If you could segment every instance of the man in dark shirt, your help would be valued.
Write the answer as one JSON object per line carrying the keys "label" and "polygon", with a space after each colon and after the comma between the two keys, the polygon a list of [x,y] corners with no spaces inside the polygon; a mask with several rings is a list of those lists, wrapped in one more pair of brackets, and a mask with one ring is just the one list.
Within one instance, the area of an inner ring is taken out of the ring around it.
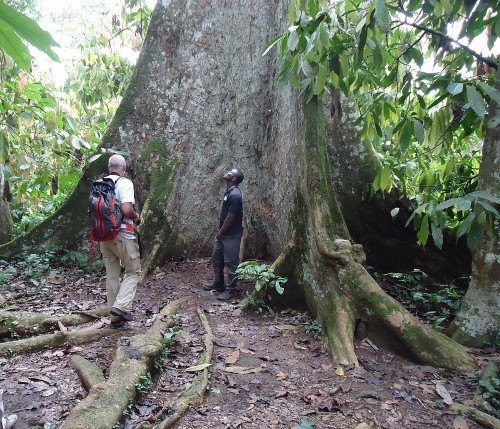
{"label": "man in dark shirt", "polygon": [[[236,270],[239,264],[239,260],[240,244],[243,231],[242,221],[243,217],[243,212],[242,195],[238,186],[243,180],[244,176],[242,172],[238,169],[233,169],[224,173],[223,178],[226,183],[227,189],[224,195],[220,213],[219,226],[219,230],[216,236],[212,256],[212,260],[215,276],[213,281],[202,286],[206,290],[214,290],[222,292],[218,297],[219,300],[229,300],[234,297],[236,284]],[[224,266],[226,267],[227,273],[227,282],[224,284]]]}

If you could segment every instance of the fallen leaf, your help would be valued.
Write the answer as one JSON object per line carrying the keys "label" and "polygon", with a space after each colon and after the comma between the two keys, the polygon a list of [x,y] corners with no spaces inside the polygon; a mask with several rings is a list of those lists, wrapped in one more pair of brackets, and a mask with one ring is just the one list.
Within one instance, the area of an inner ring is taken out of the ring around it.
{"label": "fallen leaf", "polygon": [[0,305],[4,304],[7,300],[1,293],[0,296]]}
{"label": "fallen leaf", "polygon": [[279,372],[278,373],[276,377],[277,379],[282,381],[288,379],[289,377],[289,375],[288,374],[281,371]]}
{"label": "fallen leaf", "polygon": [[249,367],[235,366],[230,366],[232,367],[227,367],[225,368],[225,372],[233,373],[238,374],[245,374],[258,373],[262,371],[262,368]]}
{"label": "fallen leaf", "polygon": [[308,350],[308,347],[300,345],[299,343],[295,342],[294,344],[294,348],[298,350]]}
{"label": "fallen leaf", "polygon": [[284,331],[285,330],[289,330],[295,332],[299,329],[298,328],[296,325],[282,324],[280,325],[276,325],[275,327],[280,330]]}
{"label": "fallen leaf", "polygon": [[239,358],[240,354],[240,350],[238,349],[236,349],[232,354],[227,357],[225,362],[228,364],[233,364],[237,362]]}
{"label": "fallen leaf", "polygon": [[253,351],[248,349],[242,348],[241,347],[240,352],[247,354],[251,354],[253,355],[256,353]]}
{"label": "fallen leaf", "polygon": [[287,391],[283,389],[279,391],[275,394],[275,399],[283,398],[288,396],[288,391]]}
{"label": "fallen leaf", "polygon": [[445,404],[449,405],[453,404],[453,399],[452,399],[450,394],[449,393],[443,385],[439,383],[437,383],[435,389],[438,394],[443,400]]}
{"label": "fallen leaf", "polygon": [[469,428],[467,423],[465,419],[461,416],[456,416],[453,423],[453,428],[456,429],[467,429]]}
{"label": "fallen leaf", "polygon": [[57,392],[57,388],[53,387],[51,388],[50,388],[41,393],[41,396],[46,397],[50,396]]}
{"label": "fallen leaf", "polygon": [[197,372],[203,370],[212,365],[209,363],[203,363],[205,364],[201,364],[187,368],[186,371],[191,372]]}
{"label": "fallen leaf", "polygon": [[59,285],[65,282],[64,281],[64,280],[56,278],[49,278],[48,277],[47,282],[52,284]]}
{"label": "fallen leaf", "polygon": [[339,366],[339,368],[338,366],[335,372],[336,375],[340,376],[344,376],[345,374],[343,367]]}

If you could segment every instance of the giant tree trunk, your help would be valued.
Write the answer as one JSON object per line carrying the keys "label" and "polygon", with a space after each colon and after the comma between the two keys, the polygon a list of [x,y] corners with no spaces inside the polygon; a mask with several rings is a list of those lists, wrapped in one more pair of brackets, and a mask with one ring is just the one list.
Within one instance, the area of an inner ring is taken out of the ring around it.
{"label": "giant tree trunk", "polygon": [[[241,187],[244,197],[244,214],[247,234],[244,241],[246,254],[255,257],[278,258],[278,270],[289,276],[288,297],[297,300],[303,299],[325,327],[333,359],[340,363],[356,363],[353,340],[355,322],[360,318],[370,323],[372,337],[392,343],[421,361],[459,369],[475,366],[465,348],[423,326],[398,303],[385,294],[363,268],[363,251],[359,245],[353,246],[334,192],[325,140],[326,134],[322,111],[315,101],[305,106],[302,98],[288,86],[282,87],[275,82],[278,64],[273,55],[262,56],[268,41],[286,27],[288,0],[238,0],[219,4],[198,0],[172,0],[158,2],[130,85],[104,140],[104,146],[128,151],[128,171],[135,184],[143,221],[140,230],[144,247],[144,271],[186,251],[190,256],[209,255],[216,230],[219,205],[224,186],[220,175],[230,167],[242,168],[246,177]],[[85,174],[84,179],[60,213],[38,230],[38,239],[43,236],[53,244],[75,241],[76,228],[65,235],[58,224],[60,218],[69,225],[86,225],[86,213],[78,205],[87,200],[90,178],[105,169],[107,159],[101,157]],[[37,240],[34,235],[3,249],[6,253]]]}
{"label": "giant tree trunk", "polygon": [[[452,337],[461,343],[471,346],[480,346],[488,344],[494,344],[500,337],[500,219],[497,218],[493,223],[492,228],[485,228],[481,243],[473,252],[472,274],[469,288],[465,296],[461,307],[449,330]],[[478,188],[500,199],[500,104],[492,100],[489,111],[486,128],[486,137],[483,145],[482,162],[479,173]],[[500,67],[496,74],[496,88],[500,90]],[[496,204],[496,208],[500,211],[500,204]]]}
{"label": "giant tree trunk", "polygon": [[13,227],[12,220],[10,212],[9,204],[5,194],[4,167],[0,162],[0,244],[5,243],[12,240],[13,234]]}

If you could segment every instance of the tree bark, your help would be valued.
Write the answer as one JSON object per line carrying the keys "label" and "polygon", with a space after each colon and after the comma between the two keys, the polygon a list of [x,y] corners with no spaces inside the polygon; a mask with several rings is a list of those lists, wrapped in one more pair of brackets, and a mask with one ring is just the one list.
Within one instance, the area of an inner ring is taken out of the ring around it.
{"label": "tree bark", "polygon": [[[500,218],[497,217],[490,228],[484,228],[482,241],[473,252],[472,273],[470,284],[459,311],[449,329],[451,337],[463,344],[470,346],[482,346],[488,344],[494,344],[500,337]],[[478,189],[483,190],[500,199],[500,105],[492,99],[486,124],[486,136],[483,145],[482,161],[479,172]],[[495,77],[496,83],[495,88],[500,90],[500,73],[498,69]],[[494,204],[500,212],[500,204]]]}
{"label": "tree bark", "polygon": [[91,322],[102,317],[109,315],[109,307],[104,307],[84,312],[76,312],[59,316],[50,315],[32,312],[16,312],[0,310],[0,338],[14,334],[21,337],[36,334],[40,334],[48,332],[58,328],[59,323],[65,326],[72,326]]}
{"label": "tree bark", "polygon": [[[418,323],[402,306],[383,293],[362,266],[364,255],[360,245],[350,245],[350,236],[336,195],[343,190],[336,188],[330,171],[323,114],[316,102],[305,105],[301,96],[288,85],[283,87],[275,81],[280,66],[274,54],[262,56],[270,40],[286,28],[288,17],[288,0],[237,0],[216,8],[210,3],[197,0],[172,0],[157,3],[131,83],[104,138],[103,148],[116,148],[128,153],[127,169],[136,186],[138,206],[142,212],[143,272],[147,271],[169,258],[182,255],[205,256],[211,252],[220,201],[225,189],[221,173],[232,167],[241,168],[246,177],[240,188],[244,194],[245,256],[274,260],[285,249],[277,268],[289,278],[285,299],[306,303],[325,328],[333,360],[340,363],[357,363],[353,343],[355,321],[361,317],[371,323],[371,335],[387,330],[377,337],[386,338],[421,361],[460,369],[474,367],[474,361],[462,347]],[[107,156],[93,163],[63,209],[30,236],[0,250],[7,253],[42,240],[61,245],[73,242],[86,223],[86,203],[92,177],[105,171]],[[68,232],[61,233],[60,221],[67,226]]]}
{"label": "tree bark", "polygon": [[4,167],[4,165],[0,163],[0,244],[5,243],[13,239],[13,227],[12,218],[10,213],[10,209],[5,192]]}
{"label": "tree bark", "polygon": [[129,403],[134,400],[137,393],[137,387],[141,382],[141,378],[152,372],[155,360],[162,355],[164,346],[163,337],[165,330],[174,325],[173,315],[184,300],[177,300],[164,307],[147,333],[131,337],[128,345],[123,344],[118,347],[114,360],[110,367],[108,379],[91,387],[88,396],[73,409],[60,427],[62,429],[112,429],[121,418]]}

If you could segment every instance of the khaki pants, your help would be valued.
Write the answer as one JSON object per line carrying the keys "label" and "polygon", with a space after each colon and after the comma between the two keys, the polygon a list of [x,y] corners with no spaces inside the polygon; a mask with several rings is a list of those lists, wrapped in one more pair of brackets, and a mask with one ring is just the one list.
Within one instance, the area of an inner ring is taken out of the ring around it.
{"label": "khaki pants", "polygon": [[[100,249],[103,256],[106,272],[106,282],[107,302],[108,306],[117,308],[124,311],[130,311],[137,289],[137,284],[139,280],[141,271],[139,246],[137,239],[128,239],[119,237],[109,241],[100,242]],[[124,265],[125,273],[122,281],[120,285],[121,266]]]}

